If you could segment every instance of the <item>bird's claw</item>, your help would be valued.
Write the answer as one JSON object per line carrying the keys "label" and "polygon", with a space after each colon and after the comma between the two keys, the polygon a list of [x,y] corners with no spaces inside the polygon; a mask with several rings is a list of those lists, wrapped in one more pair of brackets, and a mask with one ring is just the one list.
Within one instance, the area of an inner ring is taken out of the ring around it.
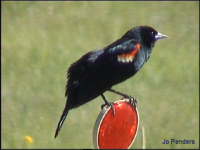
{"label": "bird's claw", "polygon": [[130,95],[124,95],[124,98],[128,99],[129,103],[133,105],[134,107],[135,108],[136,108],[137,100],[133,97]]}
{"label": "bird's claw", "polygon": [[115,115],[115,109],[113,104],[111,103],[106,103],[101,105],[101,109],[105,108],[103,107],[111,106],[111,107],[113,111],[113,115]]}

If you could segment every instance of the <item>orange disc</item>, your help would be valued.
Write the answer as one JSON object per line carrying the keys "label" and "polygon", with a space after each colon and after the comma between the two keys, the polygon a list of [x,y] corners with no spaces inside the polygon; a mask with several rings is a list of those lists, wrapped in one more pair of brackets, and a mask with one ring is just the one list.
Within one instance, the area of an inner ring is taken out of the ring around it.
{"label": "orange disc", "polygon": [[106,149],[125,149],[130,148],[130,147],[133,143],[136,136],[139,124],[139,118],[137,109],[126,99],[122,99],[124,100],[119,100],[113,103],[113,105],[115,110],[115,114],[114,116],[113,110],[110,106],[108,107],[104,107],[98,117],[95,124],[93,132],[93,141],[95,148]]}

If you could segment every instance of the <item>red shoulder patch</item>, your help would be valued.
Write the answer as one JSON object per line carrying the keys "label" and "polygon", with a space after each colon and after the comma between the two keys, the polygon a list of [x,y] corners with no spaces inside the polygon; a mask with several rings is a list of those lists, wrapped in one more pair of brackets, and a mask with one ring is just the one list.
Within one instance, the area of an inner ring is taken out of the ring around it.
{"label": "red shoulder patch", "polygon": [[118,61],[123,62],[132,62],[137,54],[141,47],[141,46],[138,42],[135,47],[131,52],[124,54],[119,55],[117,56],[118,60]]}

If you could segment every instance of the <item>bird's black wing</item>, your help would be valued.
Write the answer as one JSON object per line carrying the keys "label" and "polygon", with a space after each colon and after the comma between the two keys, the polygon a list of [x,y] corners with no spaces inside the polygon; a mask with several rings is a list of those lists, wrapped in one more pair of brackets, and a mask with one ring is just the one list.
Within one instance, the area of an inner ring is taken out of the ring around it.
{"label": "bird's black wing", "polygon": [[83,56],[78,60],[71,65],[68,70],[67,75],[68,80],[66,86],[66,91],[65,95],[67,98],[66,104],[62,114],[59,121],[55,134],[55,138],[56,138],[60,130],[65,119],[67,115],[69,110],[75,107],[77,103],[77,99],[78,93],[80,86],[80,84],[84,78],[86,73],[91,71],[90,70],[90,69],[93,63],[103,52],[103,51],[101,48],[100,50],[96,50],[88,53]]}
{"label": "bird's black wing", "polygon": [[84,77],[86,72],[87,73],[91,67],[95,65],[95,61],[104,53],[103,49],[99,49],[97,50],[96,50],[89,52],[83,56],[69,67],[67,74],[68,82],[67,80],[66,91],[65,96],[68,96],[69,93],[73,93],[77,88],[79,84],[79,83]]}

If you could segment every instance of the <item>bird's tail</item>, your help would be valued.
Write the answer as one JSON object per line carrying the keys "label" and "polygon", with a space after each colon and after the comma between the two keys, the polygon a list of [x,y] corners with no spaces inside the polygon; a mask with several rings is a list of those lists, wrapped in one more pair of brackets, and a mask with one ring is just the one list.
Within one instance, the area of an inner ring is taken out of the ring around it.
{"label": "bird's tail", "polygon": [[65,120],[68,114],[68,112],[70,108],[68,104],[67,103],[64,109],[58,124],[57,127],[54,138],[56,138]]}

